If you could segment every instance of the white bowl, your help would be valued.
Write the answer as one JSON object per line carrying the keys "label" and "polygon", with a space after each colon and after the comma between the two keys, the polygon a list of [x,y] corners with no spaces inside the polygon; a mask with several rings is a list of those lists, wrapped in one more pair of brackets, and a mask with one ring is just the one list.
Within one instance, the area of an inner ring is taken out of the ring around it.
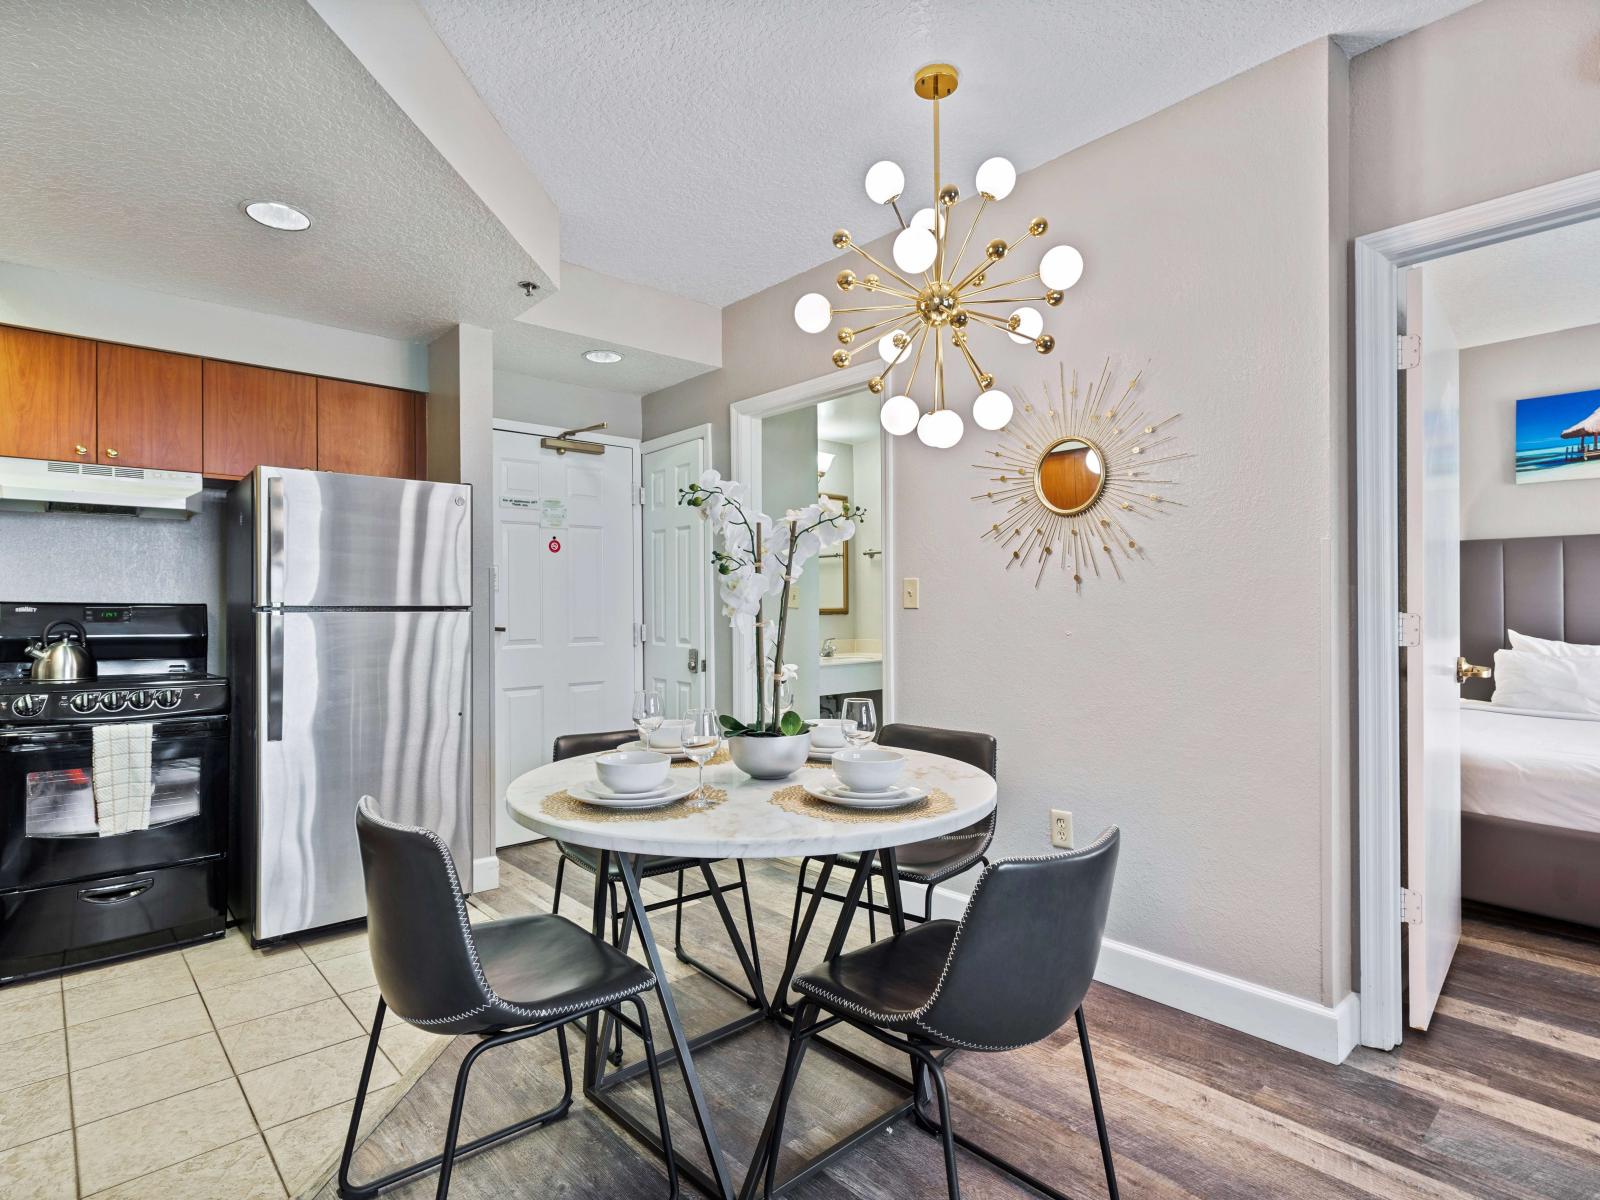
{"label": "white bowl", "polygon": [[847,722],[837,719],[821,719],[810,722],[812,747],[820,749],[835,749],[845,746],[847,739],[847,731],[855,729],[855,722]]}
{"label": "white bowl", "polygon": [[652,748],[677,750],[681,747],[683,736],[689,725],[688,720],[677,719],[665,721],[655,730],[649,734],[648,743]]}
{"label": "white bowl", "polygon": [[905,757],[894,751],[874,746],[839,750],[832,757],[833,770],[843,784],[852,791],[871,792],[888,790],[898,783],[905,766]]}
{"label": "white bowl", "polygon": [[596,773],[603,786],[614,793],[643,793],[658,787],[665,782],[671,761],[668,756],[650,751],[636,750],[632,751],[615,751],[601,755],[595,762]]}

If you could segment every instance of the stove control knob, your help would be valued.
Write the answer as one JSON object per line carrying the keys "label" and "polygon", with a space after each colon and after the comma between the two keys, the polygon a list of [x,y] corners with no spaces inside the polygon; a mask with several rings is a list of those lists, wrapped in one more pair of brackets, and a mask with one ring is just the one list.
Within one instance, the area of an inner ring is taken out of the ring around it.
{"label": "stove control knob", "polygon": [[128,705],[136,711],[144,711],[150,708],[154,701],[154,693],[146,690],[135,690],[127,694]]}
{"label": "stove control knob", "polygon": [[121,691],[108,691],[100,695],[100,707],[107,712],[117,712],[126,707],[129,693]]}
{"label": "stove control knob", "polygon": [[68,705],[74,713],[85,714],[92,712],[99,703],[100,698],[97,693],[87,692],[80,692],[72,695],[68,700]]}
{"label": "stove control knob", "polygon": [[43,695],[35,694],[18,696],[12,706],[12,710],[15,715],[30,717],[38,715],[44,710],[47,698]]}
{"label": "stove control knob", "polygon": [[164,710],[176,709],[182,700],[181,690],[168,688],[159,690],[154,693],[154,701],[157,707]]}

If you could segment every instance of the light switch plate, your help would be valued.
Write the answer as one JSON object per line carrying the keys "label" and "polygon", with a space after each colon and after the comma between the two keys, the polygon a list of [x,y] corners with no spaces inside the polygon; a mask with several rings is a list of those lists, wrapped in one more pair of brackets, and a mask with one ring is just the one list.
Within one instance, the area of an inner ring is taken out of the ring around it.
{"label": "light switch plate", "polygon": [[920,605],[920,579],[915,577],[907,577],[903,580],[902,591],[902,608],[907,609],[918,609]]}
{"label": "light switch plate", "polygon": [[1050,834],[1051,845],[1056,848],[1071,849],[1073,845],[1073,821],[1072,814],[1069,810],[1052,809],[1051,813]]}

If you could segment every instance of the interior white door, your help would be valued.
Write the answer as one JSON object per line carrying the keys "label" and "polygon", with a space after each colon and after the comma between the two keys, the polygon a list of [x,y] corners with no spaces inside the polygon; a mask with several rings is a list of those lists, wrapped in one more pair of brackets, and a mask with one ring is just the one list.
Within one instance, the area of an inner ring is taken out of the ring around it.
{"label": "interior white door", "polygon": [[1420,902],[1420,913],[1412,912],[1407,935],[1410,1026],[1425,1030],[1429,1025],[1459,941],[1461,906],[1460,698],[1456,670],[1460,647],[1459,351],[1447,315],[1431,293],[1421,267],[1407,272],[1407,338],[1421,334],[1421,361],[1405,370],[1405,608],[1421,618],[1421,644],[1405,651],[1407,775],[1406,801],[1407,885]]}
{"label": "interior white door", "polygon": [[496,580],[494,608],[497,647],[495,684],[496,844],[502,846],[530,840],[536,836],[510,818],[504,788],[521,773],[548,762],[553,739],[560,734],[627,728],[631,722],[631,697],[636,684],[635,623],[637,589],[636,456],[633,448],[612,446],[598,456],[542,450],[535,434],[495,431]]}
{"label": "interior white door", "polygon": [[703,473],[709,450],[701,437],[645,452],[642,464],[645,498],[642,520],[645,643],[644,674],[647,685],[661,691],[666,716],[675,717],[706,702],[708,671],[707,607],[710,599],[709,532],[697,510],[678,504],[679,491]]}

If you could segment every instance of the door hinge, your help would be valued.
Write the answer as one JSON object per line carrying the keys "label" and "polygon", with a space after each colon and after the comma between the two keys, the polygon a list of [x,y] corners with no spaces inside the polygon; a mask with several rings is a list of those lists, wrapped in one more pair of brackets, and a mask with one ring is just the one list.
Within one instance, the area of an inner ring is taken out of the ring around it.
{"label": "door hinge", "polygon": [[1419,925],[1423,923],[1423,900],[1420,892],[1402,886],[1400,890],[1400,903],[1402,923],[1408,925]]}
{"label": "door hinge", "polygon": [[636,503],[640,508],[646,505],[646,487],[642,484],[637,487],[636,496]]}
{"label": "door hinge", "polygon": [[1413,648],[1420,647],[1422,643],[1421,617],[1417,614],[1402,612],[1397,614],[1397,646],[1404,648]]}
{"label": "door hinge", "polygon": [[1413,369],[1420,366],[1422,355],[1422,339],[1420,334],[1404,334],[1397,337],[1398,369],[1403,370]]}
{"label": "door hinge", "polygon": [[635,645],[645,645],[647,637],[647,626],[643,623],[636,623],[634,629]]}

